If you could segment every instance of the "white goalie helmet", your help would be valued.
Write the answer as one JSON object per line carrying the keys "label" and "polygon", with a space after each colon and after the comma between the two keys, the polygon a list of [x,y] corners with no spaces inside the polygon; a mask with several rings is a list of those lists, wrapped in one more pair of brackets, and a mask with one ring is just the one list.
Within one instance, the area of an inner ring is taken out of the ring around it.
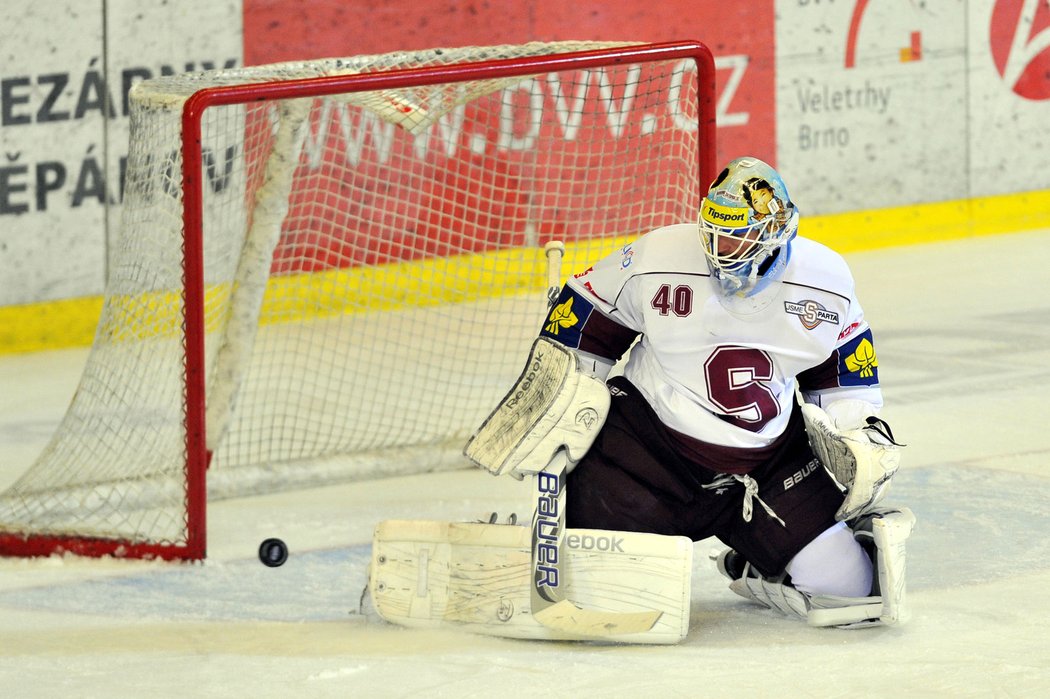
{"label": "white goalie helmet", "polygon": [[731,161],[715,179],[702,203],[699,218],[699,231],[709,268],[724,295],[753,296],[782,275],[790,255],[790,242],[797,234],[799,215],[779,174],[765,162],[753,157],[743,157]]}

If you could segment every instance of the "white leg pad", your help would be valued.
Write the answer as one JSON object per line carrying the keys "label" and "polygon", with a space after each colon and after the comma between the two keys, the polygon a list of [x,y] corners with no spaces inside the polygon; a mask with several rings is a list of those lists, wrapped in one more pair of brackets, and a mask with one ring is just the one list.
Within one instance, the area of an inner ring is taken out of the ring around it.
{"label": "white leg pad", "polygon": [[516,638],[556,640],[597,640],[628,643],[671,644],[680,642],[688,633],[693,543],[687,538],[638,533],[580,529],[565,531],[563,573],[565,597],[584,610],[624,614],[656,612],[659,616],[649,630],[600,628],[591,633],[570,633],[542,624],[532,617],[530,601],[530,528],[522,526],[413,520],[389,520],[380,523],[375,530],[369,585],[376,611],[385,621],[418,628],[456,627],[469,632]]}
{"label": "white leg pad", "polygon": [[877,552],[878,579],[882,597],[883,607],[880,618],[886,625],[895,626],[906,622],[910,617],[910,609],[906,603],[906,550],[905,543],[914,528],[916,518],[910,509],[901,507],[897,510],[889,510],[885,508],[872,519],[872,529]]}

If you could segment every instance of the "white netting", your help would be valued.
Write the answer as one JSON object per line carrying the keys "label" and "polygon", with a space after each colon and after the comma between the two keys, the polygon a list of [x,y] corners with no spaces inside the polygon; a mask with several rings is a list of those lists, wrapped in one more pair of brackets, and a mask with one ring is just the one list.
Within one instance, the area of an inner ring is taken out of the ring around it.
{"label": "white netting", "polygon": [[[459,450],[514,380],[543,319],[544,243],[554,238],[567,242],[564,274],[575,273],[628,239],[660,225],[694,219],[699,200],[696,78],[691,61],[657,61],[520,77],[208,108],[203,117],[205,341],[209,447],[215,451],[207,479],[210,497],[465,465]],[[412,52],[171,76],[142,83],[134,89],[122,236],[111,255],[105,306],[80,387],[50,445],[25,475],[0,497],[0,534],[100,537],[179,545],[186,536],[181,117],[184,100],[201,88],[585,50],[610,44],[562,43]]]}

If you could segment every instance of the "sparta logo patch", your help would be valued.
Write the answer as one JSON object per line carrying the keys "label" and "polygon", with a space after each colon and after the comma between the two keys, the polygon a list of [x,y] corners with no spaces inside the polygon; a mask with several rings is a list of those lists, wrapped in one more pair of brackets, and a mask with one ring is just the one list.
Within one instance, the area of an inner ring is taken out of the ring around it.
{"label": "sparta logo patch", "polygon": [[784,306],[787,313],[798,316],[801,323],[808,330],[812,330],[823,322],[828,322],[835,325],[839,324],[839,314],[828,310],[818,302],[810,300],[798,302],[785,301]]}

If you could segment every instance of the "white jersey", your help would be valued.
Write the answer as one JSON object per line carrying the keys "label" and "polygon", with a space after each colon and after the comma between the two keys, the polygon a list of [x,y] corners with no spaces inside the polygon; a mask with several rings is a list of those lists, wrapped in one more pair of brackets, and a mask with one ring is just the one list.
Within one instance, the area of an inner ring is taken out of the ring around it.
{"label": "white jersey", "polygon": [[861,397],[881,407],[876,360],[870,332],[854,292],[853,278],[843,258],[825,246],[799,237],[790,244],[788,263],[780,279],[752,298],[724,297],[711,277],[694,224],[678,224],[653,231],[569,280],[543,329],[543,334],[587,354],[615,362],[633,341],[623,374],[645,397],[663,423],[683,435],[709,443],[740,448],[763,448],[783,433],[794,405],[796,386],[811,396],[828,393]]}

